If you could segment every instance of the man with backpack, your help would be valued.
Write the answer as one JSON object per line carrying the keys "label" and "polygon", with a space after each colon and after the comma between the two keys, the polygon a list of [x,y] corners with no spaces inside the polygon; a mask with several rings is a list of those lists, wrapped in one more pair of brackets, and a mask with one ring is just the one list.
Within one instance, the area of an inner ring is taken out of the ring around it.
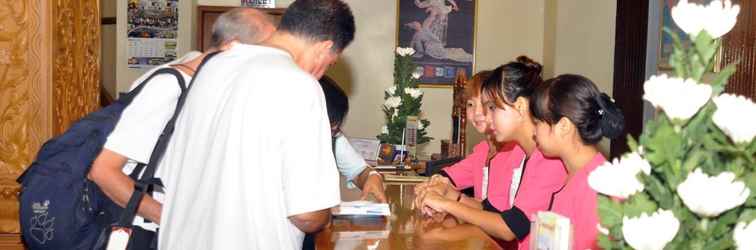
{"label": "man with backpack", "polygon": [[330,221],[330,208],[340,203],[338,174],[331,148],[331,134],[323,93],[317,81],[353,39],[355,30],[354,18],[348,6],[340,0],[296,0],[288,7],[276,32],[260,46],[237,44],[212,58],[196,77],[160,166],[166,190],[159,244],[159,249],[301,249],[304,232],[317,232]]}
{"label": "man with backpack", "polygon": [[[166,74],[153,77],[123,112],[113,132],[109,135],[102,151],[95,160],[87,177],[94,181],[107,196],[122,207],[127,203],[134,189],[134,180],[126,175],[132,173],[137,163],[147,163],[158,138],[174,110],[181,91],[174,76]],[[212,32],[211,50],[184,61],[176,61],[160,66],[155,69],[173,67],[181,71],[183,77],[189,82],[202,59],[210,52],[226,49],[235,43],[243,43],[256,44],[268,38],[275,28],[265,13],[249,8],[236,8],[221,15],[214,24]],[[153,197],[144,196],[139,206],[138,214],[144,217],[135,217],[134,224],[154,232],[160,220],[162,196],[161,190],[155,190]],[[152,74],[153,70],[134,82],[132,89],[136,87]],[[133,176],[139,176],[139,172]]]}

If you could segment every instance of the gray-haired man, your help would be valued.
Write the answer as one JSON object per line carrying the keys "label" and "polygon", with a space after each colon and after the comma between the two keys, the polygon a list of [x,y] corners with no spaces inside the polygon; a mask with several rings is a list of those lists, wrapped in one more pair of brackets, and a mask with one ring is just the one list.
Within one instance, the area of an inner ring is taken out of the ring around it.
{"label": "gray-haired man", "polygon": [[[132,171],[137,163],[147,163],[160,133],[171,116],[181,92],[175,77],[168,75],[159,75],[151,79],[149,83],[123,112],[118,124],[108,138],[103,150],[94,161],[88,177],[96,183],[107,196],[120,206],[125,206],[134,189],[134,181],[126,175]],[[177,60],[157,67],[136,80],[131,86],[132,90],[159,68],[173,67],[179,69],[188,85],[198,65],[208,53],[225,49],[235,43],[246,43],[257,44],[267,39],[276,28],[265,13],[250,8],[236,8],[221,15],[213,27],[212,48],[204,53],[192,52]],[[141,201],[138,212],[141,217],[136,217],[134,223],[146,229],[155,229],[161,218],[162,192],[154,192],[153,197],[145,196]],[[155,176],[161,175],[159,170]],[[153,222],[145,222],[145,218]]]}

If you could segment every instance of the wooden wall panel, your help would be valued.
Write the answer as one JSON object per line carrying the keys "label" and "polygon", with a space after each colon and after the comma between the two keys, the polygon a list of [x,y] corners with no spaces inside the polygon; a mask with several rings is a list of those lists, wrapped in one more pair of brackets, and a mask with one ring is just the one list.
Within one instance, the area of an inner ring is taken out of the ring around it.
{"label": "wooden wall panel", "polygon": [[54,23],[53,21],[54,39],[53,52],[55,56],[53,64],[53,97],[54,133],[59,134],[66,130],[70,124],[76,121],[84,115],[95,110],[99,105],[99,78],[100,28],[99,1],[85,0],[56,0],[53,9]]}
{"label": "wooden wall panel", "polygon": [[736,74],[730,79],[726,89],[727,92],[747,96],[753,99],[756,99],[756,20],[754,20],[756,12],[756,4],[752,1],[735,1],[741,8],[737,23],[733,30],[724,36],[723,41],[722,59],[725,65],[736,62],[738,62]]}
{"label": "wooden wall panel", "polygon": [[17,205],[18,186],[15,182],[16,178],[30,162],[43,141],[51,136],[51,107],[49,62],[51,58],[49,28],[46,21],[48,15],[47,1],[30,1],[0,0],[0,233],[19,233]]}
{"label": "wooden wall panel", "polygon": [[70,124],[98,107],[100,48],[100,27],[99,0],[0,0],[0,249],[20,249],[18,214],[18,186],[15,181],[19,175],[31,162],[44,141],[66,129]]}

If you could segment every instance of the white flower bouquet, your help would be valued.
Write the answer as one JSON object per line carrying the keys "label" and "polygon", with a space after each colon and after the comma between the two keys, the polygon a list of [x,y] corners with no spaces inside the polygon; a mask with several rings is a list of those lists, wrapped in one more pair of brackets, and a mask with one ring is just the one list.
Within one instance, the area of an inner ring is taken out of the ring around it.
{"label": "white flower bouquet", "polygon": [[[382,108],[384,112],[386,123],[382,128],[381,133],[376,136],[381,142],[398,145],[402,143],[402,134],[406,125],[407,116],[416,116],[420,118],[423,95],[423,91],[417,88],[417,80],[420,78],[421,74],[415,71],[415,66],[412,60],[412,55],[416,52],[411,48],[405,48],[399,47],[395,49],[394,76],[394,84],[384,91],[384,103]],[[422,144],[431,140],[433,138],[428,137],[426,129],[431,123],[425,119],[421,119],[418,124],[417,143]]]}
{"label": "white flower bouquet", "polygon": [[[689,49],[684,49],[677,34],[667,31],[676,43],[670,62],[674,69],[674,76],[663,75],[653,76],[644,84],[644,99],[650,102],[658,111],[655,119],[647,122],[638,141],[628,138],[630,148],[635,151],[621,158],[598,168],[589,177],[589,185],[599,193],[600,228],[605,229],[598,239],[600,247],[609,249],[756,249],[756,144],[756,104],[746,97],[722,93],[729,77],[735,72],[735,65],[729,65],[716,74],[712,72],[714,58],[721,44],[720,38],[734,27],[740,6],[716,0],[705,6],[681,1],[672,10],[672,18],[689,36],[693,42]],[[702,82],[705,74],[714,74],[713,80],[707,83]]]}

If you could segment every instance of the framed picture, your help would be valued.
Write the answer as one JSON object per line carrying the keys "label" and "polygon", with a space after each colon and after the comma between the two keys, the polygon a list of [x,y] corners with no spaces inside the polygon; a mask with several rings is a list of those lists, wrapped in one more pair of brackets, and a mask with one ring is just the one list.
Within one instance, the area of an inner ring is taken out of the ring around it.
{"label": "framed picture", "polygon": [[[683,47],[687,48],[692,44],[691,40],[685,32],[676,25],[671,15],[671,9],[677,4],[679,0],[660,0],[660,8],[662,12],[660,16],[660,44],[658,49],[657,68],[660,70],[672,70],[669,60],[670,56],[673,52],[674,44],[672,37],[668,33],[664,31],[665,28],[669,29],[675,33],[680,37]],[[719,70],[721,59],[721,47],[718,53],[714,68],[715,72]],[[689,2],[694,3],[707,5],[713,0],[689,0]]]}
{"label": "framed picture", "polygon": [[413,56],[417,67],[415,71],[422,74],[419,81],[423,87],[451,87],[458,72],[463,71],[469,76],[473,74],[477,0],[397,0],[398,15],[397,28],[397,47],[412,47],[416,52]]}

